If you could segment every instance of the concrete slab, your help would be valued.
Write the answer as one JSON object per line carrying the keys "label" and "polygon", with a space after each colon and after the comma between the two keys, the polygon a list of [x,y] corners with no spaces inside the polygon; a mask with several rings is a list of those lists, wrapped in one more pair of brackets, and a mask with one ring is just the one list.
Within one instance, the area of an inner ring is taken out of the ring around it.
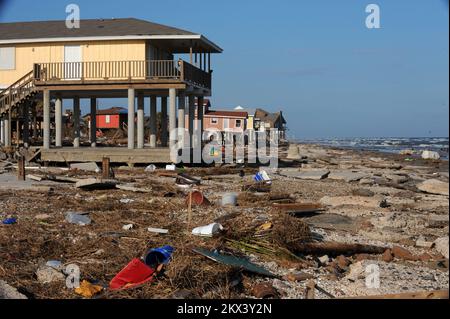
{"label": "concrete slab", "polygon": [[101,171],[98,165],[94,162],[88,162],[84,163],[74,163],[70,165],[70,169],[73,170],[80,170],[84,171],[95,172],[97,173]]}
{"label": "concrete slab", "polygon": [[418,185],[417,186],[418,189],[424,192],[432,194],[444,195],[449,196],[449,183],[446,183],[435,179],[431,179],[423,182]]}
{"label": "concrete slab", "polygon": [[18,181],[16,173],[4,173],[0,175],[0,190],[22,190],[45,191],[49,191],[55,184],[51,182],[38,182],[28,179],[24,181]]}
{"label": "concrete slab", "polygon": [[288,170],[284,171],[280,171],[280,175],[287,177],[305,180],[321,180],[325,178],[329,175],[330,171],[326,170],[312,170],[292,171]]}
{"label": "concrete slab", "polygon": [[370,176],[369,174],[360,172],[346,171],[336,171],[331,173],[328,177],[329,179],[338,180],[343,180],[347,182],[349,182],[358,181],[362,179]]}

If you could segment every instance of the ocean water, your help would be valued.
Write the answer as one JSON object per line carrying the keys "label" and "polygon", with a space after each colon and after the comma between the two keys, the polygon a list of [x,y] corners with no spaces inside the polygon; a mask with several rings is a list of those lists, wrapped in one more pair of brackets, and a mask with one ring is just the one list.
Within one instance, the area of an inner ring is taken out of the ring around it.
{"label": "ocean water", "polygon": [[417,152],[416,156],[420,156],[424,150],[436,151],[440,154],[442,159],[449,159],[449,137],[418,137],[416,138],[328,138],[314,139],[298,140],[299,143],[306,143],[352,149],[376,151],[390,153],[398,153],[403,150],[414,150]]}

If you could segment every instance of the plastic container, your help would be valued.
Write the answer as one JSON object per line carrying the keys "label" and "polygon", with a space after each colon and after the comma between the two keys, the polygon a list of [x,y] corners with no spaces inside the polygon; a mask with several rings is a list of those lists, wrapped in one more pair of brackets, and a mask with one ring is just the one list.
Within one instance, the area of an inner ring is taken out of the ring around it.
{"label": "plastic container", "polygon": [[85,213],[71,212],[67,212],[65,218],[67,222],[74,224],[80,225],[82,226],[91,224],[91,219]]}
{"label": "plastic container", "polygon": [[222,206],[237,206],[237,194],[235,193],[226,193],[228,194],[224,194],[222,198]]}
{"label": "plastic container", "polygon": [[164,246],[162,247],[149,250],[145,256],[144,260],[146,265],[154,269],[160,264],[168,264],[171,258],[171,256],[174,250],[174,248],[170,246]]}

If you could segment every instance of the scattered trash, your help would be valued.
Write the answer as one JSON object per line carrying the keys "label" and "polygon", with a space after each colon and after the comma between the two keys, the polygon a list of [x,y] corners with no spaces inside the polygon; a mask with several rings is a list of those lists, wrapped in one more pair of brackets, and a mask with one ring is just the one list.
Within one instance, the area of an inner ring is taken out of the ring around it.
{"label": "scattered trash", "polygon": [[176,165],[172,164],[173,165],[166,165],[166,170],[169,171],[175,171],[176,169]]}
{"label": "scattered trash", "polygon": [[270,184],[272,183],[270,178],[266,171],[262,170],[261,171],[257,173],[254,177],[254,180],[257,182],[264,182],[268,184]]}
{"label": "scattered trash", "polygon": [[177,186],[182,187],[189,187],[195,185],[200,185],[201,182],[202,181],[196,178],[195,178],[183,173],[179,174],[175,182]]}
{"label": "scattered trash", "polygon": [[162,264],[166,265],[170,262],[174,249],[172,246],[167,245],[162,247],[151,249],[146,253],[144,260],[146,265],[151,266],[149,267],[156,268],[158,264],[159,265]]}
{"label": "scattered trash", "polygon": [[155,172],[157,168],[156,167],[156,166],[152,164],[150,165],[145,168],[145,172]]}
{"label": "scattered trash", "polygon": [[220,224],[216,223],[212,223],[212,224],[205,226],[198,227],[193,229],[192,232],[193,235],[207,237],[211,237],[213,236],[222,230],[223,230],[223,226]]}
{"label": "scattered trash", "polygon": [[260,231],[266,231],[271,229],[272,227],[273,229],[273,224],[270,222],[266,222],[268,223],[265,223],[259,226],[257,230]]}
{"label": "scattered trash", "polygon": [[36,276],[39,282],[43,284],[46,284],[51,283],[57,281],[62,281],[66,278],[65,277],[61,272],[51,267],[45,266],[39,268],[36,272]]}
{"label": "scattered trash", "polygon": [[125,198],[123,199],[122,200],[121,198],[120,203],[125,204],[129,204],[134,202],[136,200]]}
{"label": "scattered trash", "polygon": [[255,285],[252,290],[253,295],[258,298],[263,299],[278,299],[279,295],[276,289],[269,283],[264,282],[266,283],[260,283]]}
{"label": "scattered trash", "polygon": [[148,230],[150,232],[161,234],[167,234],[169,231],[166,229],[155,228],[149,227]]}
{"label": "scattered trash", "polygon": [[204,196],[202,192],[198,191],[193,191],[186,197],[186,201],[187,205],[189,205],[189,201],[191,197],[191,204],[197,206],[207,206],[211,204],[209,200]]}
{"label": "scattered trash", "polygon": [[75,293],[82,296],[86,298],[91,298],[103,290],[103,286],[95,285],[85,280],[84,280],[80,283],[80,287],[79,287],[75,289]]}
{"label": "scattered trash", "polygon": [[1,222],[5,225],[12,225],[17,223],[17,218],[7,218],[5,219]]}
{"label": "scattered trash", "polygon": [[222,206],[237,206],[237,199],[238,195],[235,193],[227,193],[222,196],[222,203],[221,201]]}
{"label": "scattered trash", "polygon": [[121,290],[133,288],[140,286],[153,280],[162,270],[164,265],[169,263],[174,249],[170,245],[150,250],[145,255],[144,261],[138,258],[134,259],[113,278],[109,285],[110,290]]}
{"label": "scattered trash", "polygon": [[121,290],[133,288],[144,284],[154,279],[156,270],[151,268],[139,259],[135,258],[112,279],[108,287],[112,290]]}
{"label": "scattered trash", "polygon": [[243,185],[242,190],[243,191],[257,192],[266,193],[271,191],[271,185],[270,183],[262,182],[258,182],[256,183],[247,183]]}
{"label": "scattered trash", "polygon": [[440,154],[438,152],[426,150],[424,152],[423,150],[422,156],[421,154],[422,159],[426,159],[439,160],[440,158]]}
{"label": "scattered trash", "polygon": [[74,224],[80,225],[82,226],[89,225],[91,224],[91,220],[88,215],[88,213],[78,212],[67,212],[65,218],[67,222]]}
{"label": "scattered trash", "polygon": [[261,275],[270,277],[274,277],[276,276],[264,268],[252,263],[245,259],[239,258],[234,256],[226,255],[219,254],[217,251],[213,251],[213,252],[203,248],[194,248],[193,251],[206,257],[214,261],[230,266],[245,269],[243,270]]}
{"label": "scattered trash", "polygon": [[62,269],[62,262],[57,260],[49,260],[51,261],[47,261],[46,266],[53,268],[53,269],[61,271]]}
{"label": "scattered trash", "polygon": [[134,227],[134,225],[132,224],[127,224],[129,225],[124,225],[122,228],[123,230],[128,231],[133,229]]}

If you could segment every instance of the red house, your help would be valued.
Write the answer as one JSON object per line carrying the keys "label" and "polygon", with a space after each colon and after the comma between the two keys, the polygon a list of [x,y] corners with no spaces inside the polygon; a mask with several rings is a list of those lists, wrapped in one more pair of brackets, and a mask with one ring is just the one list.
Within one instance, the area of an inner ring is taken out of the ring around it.
{"label": "red house", "polygon": [[[96,123],[98,129],[117,129],[123,127],[123,123],[127,123],[128,118],[128,113],[127,109],[120,107],[111,107],[113,108],[102,110],[97,110]],[[85,118],[88,122],[90,128],[90,114],[86,114]]]}

